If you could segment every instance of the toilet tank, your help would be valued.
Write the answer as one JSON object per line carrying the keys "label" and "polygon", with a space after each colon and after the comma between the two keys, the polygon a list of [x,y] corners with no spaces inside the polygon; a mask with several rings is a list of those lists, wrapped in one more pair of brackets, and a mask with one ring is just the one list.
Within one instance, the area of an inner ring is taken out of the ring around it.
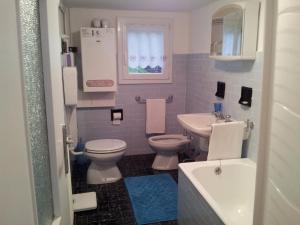
{"label": "toilet tank", "polygon": [[90,28],[82,27],[80,31],[81,41],[82,74],[83,86],[83,92],[117,92],[117,86],[116,82],[117,76],[117,65],[116,42],[116,32],[114,28]]}

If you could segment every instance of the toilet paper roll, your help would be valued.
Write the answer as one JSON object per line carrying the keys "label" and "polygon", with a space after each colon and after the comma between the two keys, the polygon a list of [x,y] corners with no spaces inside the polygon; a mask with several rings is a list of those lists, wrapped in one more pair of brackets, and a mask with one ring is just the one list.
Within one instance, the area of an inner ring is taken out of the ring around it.
{"label": "toilet paper roll", "polygon": [[120,113],[114,113],[113,116],[113,120],[121,120],[122,116],[122,114]]}
{"label": "toilet paper roll", "polygon": [[121,125],[121,120],[113,120],[112,123],[114,125]]}

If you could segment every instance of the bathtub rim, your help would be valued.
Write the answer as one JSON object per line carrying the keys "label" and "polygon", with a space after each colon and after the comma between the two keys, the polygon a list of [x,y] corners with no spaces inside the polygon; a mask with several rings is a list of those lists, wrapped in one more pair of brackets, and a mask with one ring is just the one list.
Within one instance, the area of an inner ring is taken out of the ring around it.
{"label": "bathtub rim", "polygon": [[[188,179],[197,190],[203,197],[223,222],[226,225],[231,225],[231,221],[230,220],[223,211],[218,204],[211,196],[209,193],[203,186],[196,178],[197,177],[193,176],[192,171],[197,168],[206,167],[219,166],[220,164],[220,160],[216,160],[212,161],[202,161],[187,163],[180,163],[179,165],[179,169]],[[221,162],[222,166],[231,165],[241,165],[249,167],[255,169],[255,175],[256,173],[256,163],[250,159],[248,158],[245,158],[241,159],[237,159],[221,160]],[[254,190],[255,192],[255,188],[254,186]],[[256,180],[253,181],[256,182]]]}

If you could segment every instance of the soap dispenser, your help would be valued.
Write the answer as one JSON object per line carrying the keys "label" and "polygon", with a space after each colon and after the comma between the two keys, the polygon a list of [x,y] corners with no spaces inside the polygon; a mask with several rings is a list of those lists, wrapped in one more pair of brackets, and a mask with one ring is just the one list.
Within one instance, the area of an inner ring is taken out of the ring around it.
{"label": "soap dispenser", "polygon": [[217,84],[217,91],[215,95],[217,97],[224,99],[225,95],[225,90],[226,86],[225,82],[222,82],[218,81]]}
{"label": "soap dispenser", "polygon": [[239,105],[240,104],[244,106],[251,107],[252,103],[252,88],[248,87],[242,86],[241,91],[241,97],[239,101]]}

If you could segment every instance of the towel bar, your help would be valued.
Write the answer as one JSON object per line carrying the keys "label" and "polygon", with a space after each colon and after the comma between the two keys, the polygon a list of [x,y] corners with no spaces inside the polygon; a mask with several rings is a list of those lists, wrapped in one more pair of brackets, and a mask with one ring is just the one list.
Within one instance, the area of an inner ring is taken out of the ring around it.
{"label": "towel bar", "polygon": [[[139,104],[145,104],[146,103],[146,99],[144,99],[140,96],[136,96],[135,99]],[[172,103],[174,98],[174,97],[175,96],[171,95],[167,97],[169,98],[166,99],[166,103]]]}

